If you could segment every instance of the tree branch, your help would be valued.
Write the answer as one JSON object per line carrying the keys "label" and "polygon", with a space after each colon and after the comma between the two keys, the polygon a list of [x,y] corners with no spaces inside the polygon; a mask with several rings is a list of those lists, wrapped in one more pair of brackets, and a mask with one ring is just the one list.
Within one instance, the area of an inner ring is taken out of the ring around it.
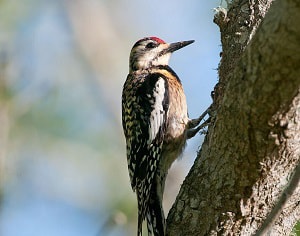
{"label": "tree branch", "polygon": [[[220,80],[215,90],[212,122],[208,128],[208,133],[193,167],[182,185],[180,192],[169,214],[167,222],[168,235],[250,235],[255,233],[262,224],[278,200],[291,175],[299,162],[300,154],[299,144],[300,140],[300,76],[300,53],[299,49],[300,29],[300,3],[296,0],[275,1],[266,15],[266,13],[271,1],[235,1],[223,18],[221,32],[222,36],[223,53],[219,71]],[[300,214],[299,199],[300,189],[296,189],[288,201],[271,231],[271,235],[288,235]],[[245,19],[250,22],[250,26],[241,26]]]}
{"label": "tree branch", "polygon": [[299,187],[300,177],[300,164],[298,164],[292,177],[287,187],[283,192],[278,202],[273,209],[264,222],[261,227],[256,234],[256,236],[266,235],[271,231],[271,227],[275,224],[274,223],[278,218],[280,214],[283,210],[291,196],[293,195],[296,190],[297,187]]}

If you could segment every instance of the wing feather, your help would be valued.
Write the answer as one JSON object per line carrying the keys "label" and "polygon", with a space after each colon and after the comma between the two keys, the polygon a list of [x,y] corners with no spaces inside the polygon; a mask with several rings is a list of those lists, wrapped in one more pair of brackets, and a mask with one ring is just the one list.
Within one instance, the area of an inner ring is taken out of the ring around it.
{"label": "wing feather", "polygon": [[[149,180],[154,177],[149,176],[155,173],[155,168],[157,168],[162,147],[169,105],[168,88],[166,78],[161,74],[157,73],[157,74],[140,75],[139,79],[129,74],[123,89],[122,104],[122,117],[124,132],[126,137],[128,165],[132,188],[136,190],[137,181],[141,182],[146,178]],[[154,170],[149,168],[154,166]]]}
{"label": "wing feather", "polygon": [[124,132],[126,138],[127,150],[127,157],[129,173],[133,190],[137,193],[139,213],[138,220],[138,232],[142,232],[142,223],[146,216],[149,204],[150,192],[152,187],[153,179],[156,173],[160,161],[166,125],[169,106],[169,99],[168,84],[166,78],[161,74],[158,73],[154,74],[142,74],[138,76],[129,75],[124,85],[122,97],[122,120]]}

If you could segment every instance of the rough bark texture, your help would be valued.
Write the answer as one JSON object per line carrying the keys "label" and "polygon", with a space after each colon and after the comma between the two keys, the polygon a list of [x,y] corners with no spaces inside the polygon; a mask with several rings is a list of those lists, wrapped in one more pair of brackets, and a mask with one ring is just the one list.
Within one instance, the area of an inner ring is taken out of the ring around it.
{"label": "rough bark texture", "polygon": [[[219,68],[219,82],[214,91],[214,101],[212,115],[213,120],[209,128],[204,142],[193,167],[187,177],[168,216],[167,225],[168,235],[252,235],[257,231],[280,197],[299,161],[300,155],[300,52],[299,48],[300,36],[300,2],[296,0],[277,0],[271,6],[271,1],[233,1],[227,12],[223,10],[217,14],[215,21],[220,27],[223,50],[222,58]],[[300,217],[300,188],[299,185],[289,198],[282,211],[270,231],[270,235],[288,235],[296,222]]]}

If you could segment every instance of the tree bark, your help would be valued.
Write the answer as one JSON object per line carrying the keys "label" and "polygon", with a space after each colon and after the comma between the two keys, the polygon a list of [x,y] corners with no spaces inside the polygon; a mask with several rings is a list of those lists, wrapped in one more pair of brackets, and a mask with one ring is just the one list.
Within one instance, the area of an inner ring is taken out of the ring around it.
{"label": "tree bark", "polygon": [[[252,235],[256,233],[279,200],[299,162],[300,156],[300,52],[299,48],[300,36],[300,2],[296,0],[258,1],[232,1],[227,10],[220,8],[214,20],[220,27],[223,50],[221,62],[219,66],[219,82],[216,86],[213,95],[214,102],[212,108],[211,115],[212,121],[208,129],[207,135],[196,160],[184,182],[167,219],[167,231],[169,235]],[[272,235],[289,235],[294,225],[300,218],[300,190],[298,177],[293,191],[288,193],[287,197],[267,234]]]}

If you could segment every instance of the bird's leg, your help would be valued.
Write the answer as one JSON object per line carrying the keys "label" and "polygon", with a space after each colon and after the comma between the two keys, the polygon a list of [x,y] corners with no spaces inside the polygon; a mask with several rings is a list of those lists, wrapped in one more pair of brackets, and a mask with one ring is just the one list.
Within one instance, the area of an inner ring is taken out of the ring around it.
{"label": "bird's leg", "polygon": [[210,118],[210,117],[205,121],[201,124],[200,123],[209,112],[210,111],[210,107],[204,111],[199,117],[195,119],[191,119],[188,123],[187,139],[189,139],[195,136],[197,132],[198,132],[205,127],[209,125],[211,119]]}
{"label": "bird's leg", "polygon": [[196,127],[198,124],[199,126],[199,124],[209,112],[210,111],[210,107],[206,109],[198,118],[189,120],[189,121],[187,125],[188,125],[188,129],[192,129]]}
{"label": "bird's leg", "polygon": [[200,125],[196,128],[188,129],[187,134],[187,139],[189,139],[195,136],[200,130],[209,125],[211,119],[209,118]]}

